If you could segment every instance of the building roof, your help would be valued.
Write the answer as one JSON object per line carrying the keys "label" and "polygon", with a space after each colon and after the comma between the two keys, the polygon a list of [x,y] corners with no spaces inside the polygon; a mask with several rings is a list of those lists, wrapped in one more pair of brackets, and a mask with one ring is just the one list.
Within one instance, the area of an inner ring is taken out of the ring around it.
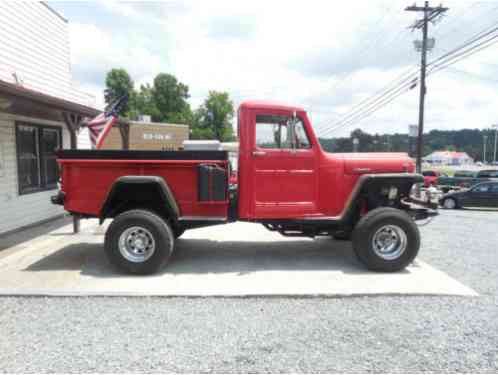
{"label": "building roof", "polygon": [[62,99],[49,95],[30,89],[24,87],[20,85],[0,80],[0,94],[6,94],[34,101],[47,106],[64,111],[72,112],[87,117],[94,117],[100,113],[100,110],[73,102]]}
{"label": "building roof", "polygon": [[466,152],[448,151],[435,151],[430,154],[426,156],[426,158],[431,157],[436,157],[455,158],[470,158],[470,157]]}
{"label": "building roof", "polygon": [[290,111],[304,111],[303,107],[294,106],[286,104],[273,101],[252,100],[250,101],[245,101],[240,104],[240,108],[249,109],[272,109]]}
{"label": "building roof", "polygon": [[67,23],[68,23],[68,21],[60,12],[56,10],[52,7],[49,5],[48,5],[46,1],[40,1],[40,3],[50,10],[53,13],[63,21]]}

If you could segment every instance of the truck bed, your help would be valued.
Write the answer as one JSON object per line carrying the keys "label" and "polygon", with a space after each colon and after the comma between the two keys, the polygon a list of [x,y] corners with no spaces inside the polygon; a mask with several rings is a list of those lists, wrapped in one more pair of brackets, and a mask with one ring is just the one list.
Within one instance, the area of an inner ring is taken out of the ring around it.
{"label": "truck bed", "polygon": [[163,178],[171,191],[179,207],[181,217],[194,220],[199,217],[207,217],[221,219],[227,217],[228,205],[228,197],[222,199],[210,200],[203,199],[201,192],[205,193],[206,187],[200,179],[202,165],[215,166],[223,171],[226,176],[226,183],[218,184],[217,189],[228,189],[228,153],[224,151],[167,151],[145,150],[58,150],[56,159],[61,167],[62,184],[61,189],[64,194],[64,206],[67,211],[91,217],[98,217],[109,192],[117,179],[124,176],[157,176]]}

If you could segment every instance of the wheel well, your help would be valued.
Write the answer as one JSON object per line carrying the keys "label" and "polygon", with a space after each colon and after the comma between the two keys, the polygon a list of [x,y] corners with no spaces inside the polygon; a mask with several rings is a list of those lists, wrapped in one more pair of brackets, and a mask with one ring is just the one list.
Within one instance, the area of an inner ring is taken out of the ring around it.
{"label": "wheel well", "polygon": [[114,183],[102,207],[100,215],[100,221],[102,222],[107,218],[113,218],[122,213],[134,209],[145,209],[155,213],[164,219],[170,221],[175,221],[179,215],[177,204],[169,188],[163,179],[156,177],[149,179],[141,177],[133,178],[135,176],[127,176],[119,179]]}
{"label": "wheel well", "polygon": [[363,198],[367,205],[366,208],[368,212],[376,208],[381,207],[403,208],[402,199],[409,197],[411,189],[414,183],[413,181],[409,180],[381,180],[373,181],[370,183],[365,184],[360,195],[360,199]]}

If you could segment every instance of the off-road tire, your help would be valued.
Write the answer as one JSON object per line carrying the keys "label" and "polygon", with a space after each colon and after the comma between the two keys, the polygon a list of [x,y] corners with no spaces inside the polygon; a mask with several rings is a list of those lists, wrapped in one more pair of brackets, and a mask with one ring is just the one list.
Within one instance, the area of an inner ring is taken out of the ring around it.
{"label": "off-road tire", "polygon": [[185,231],[185,229],[183,228],[174,228],[172,229],[175,239],[176,239],[183,235]]}
{"label": "off-road tire", "polygon": [[[355,254],[359,261],[365,265],[370,270],[382,272],[394,272],[402,270],[410,264],[414,260],[418,253],[420,246],[420,234],[417,225],[407,213],[398,209],[386,207],[381,207],[371,211],[361,218],[357,224],[353,232],[352,243]],[[403,252],[396,258],[387,260],[377,254],[374,249],[373,238],[377,231],[386,226],[395,226],[401,230],[406,237],[406,245]]]}
{"label": "off-road tire", "polygon": [[[136,209],[134,210],[126,211],[117,216],[110,225],[105,235],[105,252],[110,263],[116,267],[120,272],[143,275],[157,273],[168,261],[173,251],[174,245],[174,235],[168,223],[159,216],[152,212],[147,210]],[[128,229],[133,227],[140,227],[146,229],[153,239],[155,244],[154,249],[150,257],[142,262],[134,262],[129,260],[121,253],[119,241],[122,234]]]}

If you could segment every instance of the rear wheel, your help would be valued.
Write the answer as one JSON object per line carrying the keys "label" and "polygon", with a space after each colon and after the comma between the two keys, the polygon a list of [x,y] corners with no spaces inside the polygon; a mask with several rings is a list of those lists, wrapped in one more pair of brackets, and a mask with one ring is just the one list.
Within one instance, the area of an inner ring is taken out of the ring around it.
{"label": "rear wheel", "polygon": [[156,272],[167,263],[172,253],[174,244],[174,235],[169,225],[160,217],[154,213],[146,210],[131,210],[118,215],[113,221],[106,232],[105,239],[105,252],[110,262],[121,271],[134,274],[151,274]]}
{"label": "rear wheel", "polygon": [[383,207],[375,209],[371,211],[361,218],[354,230],[353,235],[353,249],[358,259],[370,270],[386,272],[393,272],[401,270],[407,266],[414,260],[418,253],[420,245],[420,234],[417,226],[410,216],[403,211],[392,208]]}

